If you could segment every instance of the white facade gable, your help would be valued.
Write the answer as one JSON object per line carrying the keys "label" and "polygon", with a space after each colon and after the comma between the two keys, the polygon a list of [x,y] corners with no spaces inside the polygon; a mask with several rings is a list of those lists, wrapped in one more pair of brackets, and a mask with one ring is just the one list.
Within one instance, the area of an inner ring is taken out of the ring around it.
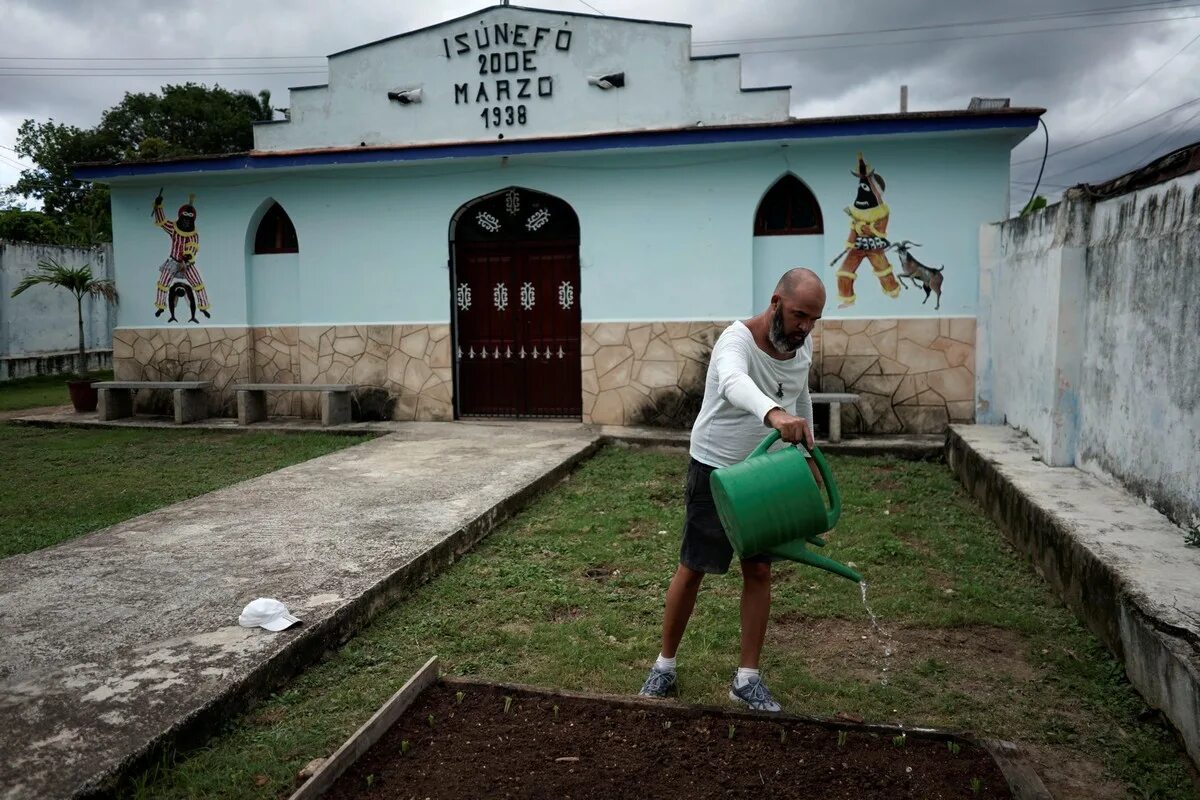
{"label": "white facade gable", "polygon": [[617,19],[498,5],[469,16],[329,56],[329,84],[290,90],[290,121],[256,125],[255,149],[269,151],[317,148],[497,141],[600,133],[787,121],[790,91],[785,87],[743,91],[738,57],[691,58],[691,26]]}

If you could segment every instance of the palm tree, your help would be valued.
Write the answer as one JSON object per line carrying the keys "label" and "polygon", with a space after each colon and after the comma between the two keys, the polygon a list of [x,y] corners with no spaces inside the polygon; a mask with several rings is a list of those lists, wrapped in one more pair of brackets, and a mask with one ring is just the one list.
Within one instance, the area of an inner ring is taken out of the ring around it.
{"label": "palm tree", "polygon": [[257,121],[269,121],[273,119],[274,111],[271,105],[271,94],[269,90],[263,89],[258,94],[258,108],[256,114]]}
{"label": "palm tree", "polygon": [[24,277],[10,295],[14,298],[34,286],[41,285],[60,287],[68,290],[75,296],[77,303],[78,341],[78,354],[77,371],[80,378],[86,376],[86,362],[84,332],[82,309],[82,301],[85,296],[99,297],[114,304],[118,303],[118,295],[113,280],[95,279],[88,263],[80,267],[68,267],[61,264],[52,257],[38,261],[39,272]]}

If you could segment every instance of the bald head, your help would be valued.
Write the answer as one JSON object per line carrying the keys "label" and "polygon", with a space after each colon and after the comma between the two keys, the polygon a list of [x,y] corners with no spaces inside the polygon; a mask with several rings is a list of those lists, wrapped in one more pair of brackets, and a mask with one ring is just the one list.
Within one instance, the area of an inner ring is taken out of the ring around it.
{"label": "bald head", "polygon": [[771,308],[765,313],[769,319],[768,339],[778,352],[783,353],[793,352],[803,345],[808,335],[822,315],[826,299],[825,289],[821,278],[812,270],[805,268],[794,268],[785,273],[780,279],[771,298]]}
{"label": "bald head", "polygon": [[807,268],[799,267],[786,271],[777,283],[775,295],[792,297],[798,292],[806,293],[813,292],[819,293],[823,303],[825,292],[822,280],[815,272]]}

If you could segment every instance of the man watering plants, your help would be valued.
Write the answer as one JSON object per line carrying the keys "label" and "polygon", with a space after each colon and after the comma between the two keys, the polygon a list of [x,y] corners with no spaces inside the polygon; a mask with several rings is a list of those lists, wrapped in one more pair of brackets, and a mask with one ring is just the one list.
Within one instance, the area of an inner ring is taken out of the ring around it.
{"label": "man watering plants", "polygon": [[[797,268],[783,274],[765,311],[744,322],[735,322],[721,334],[712,350],[702,406],[691,432],[690,460],[685,493],[686,508],[680,562],[667,593],[662,633],[662,649],[639,694],[661,698],[676,692],[676,653],[694,606],[704,575],[726,573],[734,556],[715,506],[708,481],[713,470],[743,461],[772,428],[779,431],[783,441],[813,446],[812,405],[807,384],[813,343],[807,338],[824,310],[826,294],[820,277],[809,269]],[[764,555],[742,559],[741,660],[730,687],[730,697],[754,710],[778,712],[781,706],[773,699],[758,670],[770,609],[772,556]],[[820,486],[820,479],[810,459],[809,465]]]}

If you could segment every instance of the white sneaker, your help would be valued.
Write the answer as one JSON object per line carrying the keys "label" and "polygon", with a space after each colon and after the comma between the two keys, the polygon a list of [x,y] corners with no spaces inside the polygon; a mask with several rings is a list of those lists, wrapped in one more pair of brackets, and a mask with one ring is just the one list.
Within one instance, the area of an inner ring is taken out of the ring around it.
{"label": "white sneaker", "polygon": [[656,698],[664,698],[677,692],[676,671],[661,670],[655,665],[651,670],[642,688],[639,692],[640,696]]}
{"label": "white sneaker", "polygon": [[782,711],[780,704],[774,700],[767,687],[758,676],[751,676],[747,683],[739,687],[735,674],[729,695],[731,700],[744,704],[752,710],[776,713]]}

